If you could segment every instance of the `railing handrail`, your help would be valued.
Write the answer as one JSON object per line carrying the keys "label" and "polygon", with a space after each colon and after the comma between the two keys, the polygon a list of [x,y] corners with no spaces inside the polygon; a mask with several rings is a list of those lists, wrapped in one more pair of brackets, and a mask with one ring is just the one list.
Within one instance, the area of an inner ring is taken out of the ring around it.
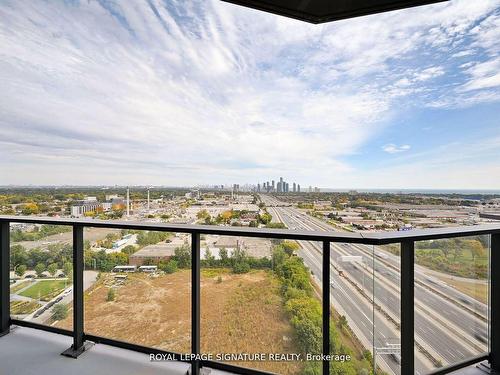
{"label": "railing handrail", "polygon": [[191,233],[248,237],[257,237],[281,239],[356,243],[371,245],[380,245],[394,243],[399,243],[403,241],[416,241],[491,234],[500,234],[500,224],[487,224],[438,228],[418,229],[403,231],[363,232],[347,232],[333,231],[311,231],[270,228],[241,227],[208,225],[143,222],[133,221],[66,218],[62,218],[23,216],[10,216],[0,215],[0,222],[63,225],[79,225],[85,227],[102,227],[116,229],[147,230],[152,231],[167,231],[181,233]]}
{"label": "railing handrail", "polygon": [[[46,327],[40,324],[11,319],[9,308],[10,291],[9,287],[10,261],[10,223],[23,223],[65,225],[73,227],[73,332],[73,345],[62,354],[75,358],[85,350],[86,338],[116,346],[143,352],[149,349],[138,345],[85,334],[84,329],[84,296],[83,281],[84,259],[84,227],[101,227],[117,229],[147,230],[186,233],[191,234],[191,256],[192,260],[191,277],[191,332],[192,354],[200,354],[200,256],[201,234],[300,240],[311,241],[321,241],[323,246],[322,259],[322,332],[330,332],[330,244],[334,242],[354,243],[372,245],[399,243],[401,247],[400,257],[401,265],[400,275],[401,279],[400,303],[401,315],[401,366],[407,373],[414,373],[415,366],[414,359],[414,287],[415,241],[481,235],[491,235],[490,249],[490,306],[491,311],[489,328],[490,350],[486,355],[493,369],[500,369],[500,315],[500,299],[491,296],[497,296],[500,289],[500,273],[491,271],[500,269],[500,224],[466,226],[393,232],[348,232],[320,231],[302,231],[282,229],[219,226],[184,224],[137,222],[118,220],[109,221],[105,220],[22,216],[0,216],[0,336],[8,333],[11,323],[65,334],[69,332],[53,327]],[[196,360],[191,361],[193,374],[199,374],[200,366],[206,366],[244,374],[267,374],[263,371],[235,366],[226,363]],[[330,335],[323,335],[322,341],[323,367],[323,374],[329,374],[329,361],[326,356],[330,353]],[[437,371],[440,374],[468,365],[469,360]]]}

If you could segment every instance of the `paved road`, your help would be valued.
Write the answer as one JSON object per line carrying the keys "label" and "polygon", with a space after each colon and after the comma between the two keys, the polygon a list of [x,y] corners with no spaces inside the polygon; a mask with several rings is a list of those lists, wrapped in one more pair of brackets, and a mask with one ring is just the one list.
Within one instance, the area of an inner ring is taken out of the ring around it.
{"label": "paved road", "polygon": [[[418,342],[424,346],[431,353],[445,363],[454,363],[486,350],[486,346],[479,335],[484,335],[487,330],[486,323],[455,304],[443,298],[420,285],[416,285],[415,291],[416,305],[420,305],[423,311],[417,307],[415,315],[415,330]],[[399,322],[399,296],[399,273],[391,267],[399,268],[399,258],[383,252],[382,257],[373,256],[374,250],[371,246],[348,244],[333,244],[331,248],[332,264],[342,255],[357,255],[363,258],[362,267],[344,267],[345,274],[354,282],[363,288],[370,297],[375,290],[375,302]],[[348,289],[349,284],[344,278],[338,277],[337,270],[331,269],[332,279],[337,288],[333,288],[332,297],[337,306],[342,306],[352,319],[350,323],[355,324],[364,337],[364,342],[373,343],[373,309],[361,294]],[[305,214],[294,208],[281,205],[273,197],[261,196],[267,204],[277,206],[269,208],[291,229],[320,230],[333,230],[329,225]],[[416,267],[415,279],[425,283],[453,298],[464,307],[475,309],[481,314],[488,307],[424,274],[422,268]],[[395,330],[395,326],[386,319],[375,317],[375,347],[384,346],[388,343],[399,342],[399,332]],[[321,248],[319,243],[309,242],[299,254],[317,277],[321,279]],[[428,372],[431,368],[429,362],[416,356],[416,366],[418,373]],[[399,366],[392,356],[380,356],[395,373],[399,373]],[[375,258],[375,273],[372,267]],[[381,250],[377,249],[375,253],[381,254]],[[441,320],[442,324],[436,323],[437,319]],[[372,283],[374,274],[376,282]],[[459,327],[454,330],[452,326]]]}

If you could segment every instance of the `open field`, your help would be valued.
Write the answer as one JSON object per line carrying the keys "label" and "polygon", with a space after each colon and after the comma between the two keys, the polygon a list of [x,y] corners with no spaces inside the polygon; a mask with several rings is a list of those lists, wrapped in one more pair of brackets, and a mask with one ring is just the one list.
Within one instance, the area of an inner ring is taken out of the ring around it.
{"label": "open field", "polygon": [[30,314],[41,306],[40,304],[34,301],[11,301],[10,304],[10,308],[11,314],[16,315],[26,314]]}
{"label": "open field", "polygon": [[[115,288],[115,301],[107,301],[108,291],[113,283],[113,274],[104,274],[89,291],[85,292],[85,331],[89,333],[181,353],[190,353],[191,309],[191,288],[190,283],[191,271],[182,270],[175,273],[154,278],[144,274],[129,274],[125,284]],[[270,273],[263,271],[255,271],[240,275],[231,274],[224,270],[202,270],[201,281],[201,352],[206,353],[298,353],[294,344],[292,328],[285,315],[279,291],[279,284]],[[241,362],[237,364],[285,374],[301,374],[302,363],[288,362]],[[57,323],[58,326],[71,329],[72,324],[71,312],[66,320]]]}
{"label": "open field", "polygon": [[487,283],[477,282],[468,282],[461,279],[454,278],[453,276],[448,276],[444,275],[435,275],[440,279],[449,285],[463,293],[468,295],[473,298],[483,303],[488,304],[488,287]]}
{"label": "open field", "polygon": [[66,286],[70,285],[70,282],[63,280],[42,280],[37,282],[33,285],[19,294],[23,296],[35,299],[41,298],[39,299],[43,300],[49,300],[54,297],[62,291]]}

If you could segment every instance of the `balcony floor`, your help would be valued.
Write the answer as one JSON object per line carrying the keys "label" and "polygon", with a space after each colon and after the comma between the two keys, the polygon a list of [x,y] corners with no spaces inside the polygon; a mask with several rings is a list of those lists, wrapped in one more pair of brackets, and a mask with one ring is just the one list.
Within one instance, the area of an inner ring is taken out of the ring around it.
{"label": "balcony floor", "polygon": [[[0,374],[19,375],[46,375],[61,374],[84,375],[90,374],[99,375],[119,374],[124,375],[178,375],[184,375],[188,373],[190,365],[180,362],[150,362],[148,355],[101,344],[93,345],[90,350],[80,356],[77,360],[59,355],[65,350],[71,346],[72,341],[70,337],[24,327],[13,327],[12,331],[7,335],[0,337]],[[475,365],[450,373],[454,375],[486,375],[487,373],[479,367]],[[229,375],[229,373],[212,369],[203,373],[213,375]]]}
{"label": "balcony floor", "polygon": [[[150,362],[148,355],[101,344],[97,344],[91,347],[89,351],[84,353],[76,360],[59,354],[71,346],[72,338],[39,330],[23,327],[14,327],[10,333],[0,338],[0,374],[17,375],[48,375],[59,374],[86,375],[90,374],[99,375],[119,374],[124,375],[178,375],[185,375],[189,369],[189,364],[181,362]],[[211,370],[210,375],[229,374],[225,372]]]}

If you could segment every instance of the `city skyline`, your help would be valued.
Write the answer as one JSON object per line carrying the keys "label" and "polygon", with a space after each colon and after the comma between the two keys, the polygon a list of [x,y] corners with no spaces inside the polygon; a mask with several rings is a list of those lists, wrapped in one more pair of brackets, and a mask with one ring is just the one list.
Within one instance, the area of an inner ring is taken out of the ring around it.
{"label": "city skyline", "polygon": [[0,102],[0,158],[0,185],[165,185],[176,186],[259,181],[261,176],[293,176],[303,187],[394,189],[494,189],[500,187],[499,73],[500,13],[497,1],[454,1],[322,25],[311,25],[217,1],[174,4],[168,2],[134,3],[91,2],[37,3],[5,2],[0,5],[0,76],[4,94]]}

